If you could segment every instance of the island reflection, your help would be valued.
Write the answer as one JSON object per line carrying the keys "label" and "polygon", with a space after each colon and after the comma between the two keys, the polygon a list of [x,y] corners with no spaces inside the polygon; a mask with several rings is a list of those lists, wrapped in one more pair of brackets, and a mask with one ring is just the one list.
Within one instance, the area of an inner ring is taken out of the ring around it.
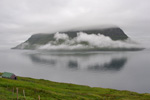
{"label": "island reflection", "polygon": [[104,54],[72,54],[47,54],[42,54],[38,53],[36,54],[30,54],[28,55],[32,62],[33,63],[38,65],[39,66],[43,67],[45,66],[68,70],[79,70],[96,71],[120,71],[126,63],[127,61],[127,57],[125,55],[111,54],[104,53]]}

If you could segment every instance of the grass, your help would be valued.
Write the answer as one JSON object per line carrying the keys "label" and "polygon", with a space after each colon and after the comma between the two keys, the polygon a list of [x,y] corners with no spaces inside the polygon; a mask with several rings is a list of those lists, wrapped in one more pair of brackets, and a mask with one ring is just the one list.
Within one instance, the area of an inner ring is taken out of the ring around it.
{"label": "grass", "polygon": [[[93,87],[79,85],[63,83],[54,82],[46,80],[40,79],[36,79],[24,77],[18,77],[18,80],[14,80],[2,78],[0,78],[0,100],[15,100],[17,99],[16,88],[18,88],[18,93],[19,100],[24,100],[23,89],[25,92],[26,100],[38,100],[38,96],[40,96],[40,100],[150,100],[150,94],[140,94],[135,92],[125,91],[121,91],[113,89],[95,88],[97,87],[91,88]],[[1,72],[0,74],[1,76]]]}

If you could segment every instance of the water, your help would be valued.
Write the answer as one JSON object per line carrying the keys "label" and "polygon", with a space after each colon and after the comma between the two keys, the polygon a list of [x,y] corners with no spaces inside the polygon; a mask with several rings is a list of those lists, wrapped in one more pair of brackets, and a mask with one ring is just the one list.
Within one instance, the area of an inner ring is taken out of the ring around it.
{"label": "water", "polygon": [[121,90],[128,90],[137,92],[142,93],[150,93],[150,77],[149,79],[150,73],[150,51],[148,50],[132,52],[131,51],[121,52],[115,51],[117,52],[108,51],[110,52],[99,51],[73,52],[58,52],[40,51],[20,50],[0,50],[0,72],[4,72],[5,71],[14,73],[19,76],[30,77],[36,78],[40,79],[40,78],[58,82],[73,83],[75,84],[86,85],[93,87],[97,87],[110,88]]}

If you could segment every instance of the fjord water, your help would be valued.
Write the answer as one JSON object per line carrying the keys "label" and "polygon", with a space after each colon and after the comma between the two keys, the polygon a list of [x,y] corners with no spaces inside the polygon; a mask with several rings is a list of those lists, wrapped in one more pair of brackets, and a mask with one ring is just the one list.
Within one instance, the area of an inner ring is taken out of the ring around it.
{"label": "fjord water", "polygon": [[57,51],[53,52],[47,51],[40,51],[20,50],[0,50],[0,72],[10,72],[14,73],[19,76],[29,77],[41,79],[45,79],[58,82],[73,83],[75,84],[86,85],[93,87],[97,87],[110,88],[121,90],[128,90],[137,92],[142,93],[150,93],[150,80],[149,75],[150,77],[150,50],[136,51],[101,51],[83,51],[79,52],[71,51],[73,52],[63,51],[64,52]]}

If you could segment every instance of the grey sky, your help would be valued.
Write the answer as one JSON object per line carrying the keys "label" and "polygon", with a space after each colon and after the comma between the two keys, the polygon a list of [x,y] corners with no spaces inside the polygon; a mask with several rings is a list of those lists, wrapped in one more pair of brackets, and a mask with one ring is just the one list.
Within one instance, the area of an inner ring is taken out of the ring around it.
{"label": "grey sky", "polygon": [[[27,39],[32,33],[49,32],[58,31],[64,29],[69,29],[77,27],[82,27],[87,26],[107,24],[116,25],[120,27],[124,30],[126,34],[132,37],[141,37],[141,36],[150,40],[150,33],[149,35],[150,29],[150,0],[0,0],[0,37],[5,37],[0,40],[0,45],[9,44],[13,46]],[[145,42],[149,42],[148,40]]]}

